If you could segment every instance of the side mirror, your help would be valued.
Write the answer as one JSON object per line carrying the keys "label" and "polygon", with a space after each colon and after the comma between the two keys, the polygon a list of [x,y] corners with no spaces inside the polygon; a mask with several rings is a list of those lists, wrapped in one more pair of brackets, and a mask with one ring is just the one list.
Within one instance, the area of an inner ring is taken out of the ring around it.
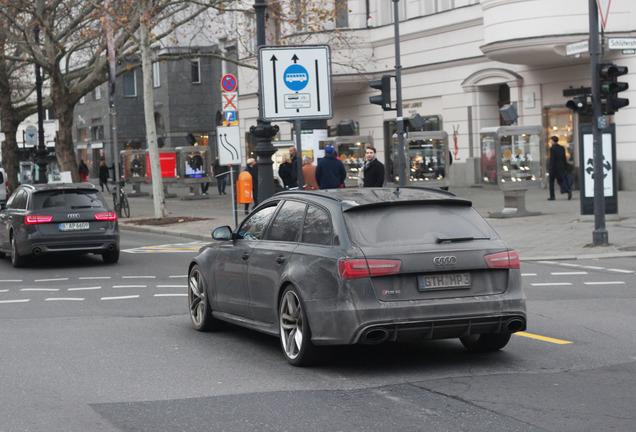
{"label": "side mirror", "polygon": [[224,240],[230,240],[232,237],[232,231],[230,227],[228,226],[223,226],[215,229],[212,233],[212,235],[213,239],[221,241]]}

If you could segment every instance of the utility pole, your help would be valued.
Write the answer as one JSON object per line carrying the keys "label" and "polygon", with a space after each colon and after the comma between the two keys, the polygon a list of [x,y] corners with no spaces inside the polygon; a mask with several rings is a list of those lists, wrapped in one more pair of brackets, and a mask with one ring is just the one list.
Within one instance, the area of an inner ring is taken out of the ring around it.
{"label": "utility pole", "polygon": [[[38,174],[37,183],[47,183],[47,163],[46,159],[47,151],[44,140],[43,109],[42,84],[41,68],[37,62],[35,64],[36,92],[38,119],[38,143],[35,160],[38,167]],[[36,44],[39,44],[39,35],[40,27],[37,23],[34,30],[34,35]]]}
{"label": "utility pole", "polygon": [[598,9],[596,0],[589,0],[589,16],[590,38],[589,44],[590,52],[591,74],[592,105],[593,109],[593,158],[594,180],[594,217],[595,227],[593,233],[593,245],[609,245],[608,234],[605,222],[605,203],[604,188],[603,163],[602,136],[599,123],[602,119],[599,74],[599,64],[600,54]]}
{"label": "utility pole", "polygon": [[114,31],[112,17],[110,14],[110,8],[111,0],[106,0],[104,5],[105,12],[106,38],[108,58],[109,97],[109,114],[111,134],[111,158],[114,169],[115,180],[114,203],[115,211],[119,217],[121,214],[121,204],[119,191],[120,183],[120,177],[119,162],[120,158],[117,137],[115,95],[116,71],[116,54],[114,46]]}
{"label": "utility pole", "polygon": [[402,99],[401,73],[400,46],[399,21],[399,0],[393,0],[394,6],[394,22],[395,44],[395,51],[396,63],[395,67],[396,75],[396,96],[397,124],[398,146],[398,158],[399,186],[405,186],[409,175],[406,165],[404,134],[404,125]]}

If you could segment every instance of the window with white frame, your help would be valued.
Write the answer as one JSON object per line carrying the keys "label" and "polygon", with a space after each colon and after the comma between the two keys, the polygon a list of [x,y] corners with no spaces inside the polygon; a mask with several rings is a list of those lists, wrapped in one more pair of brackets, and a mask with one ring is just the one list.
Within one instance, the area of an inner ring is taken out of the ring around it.
{"label": "window with white frame", "polygon": [[201,59],[197,58],[191,60],[191,81],[196,84],[201,83],[200,64],[200,60]]}
{"label": "window with white frame", "polygon": [[154,62],[152,67],[153,79],[153,87],[156,88],[160,87],[161,85],[160,64],[160,62]]}
{"label": "window with white frame", "polygon": [[94,92],[93,97],[94,95],[94,100],[100,100],[101,98],[101,86],[97,86],[94,90]]}
{"label": "window with white frame", "polygon": [[[380,25],[385,25],[389,24],[394,23],[394,1],[377,0],[378,11],[379,17],[378,21]],[[398,1],[398,8],[399,18],[401,22],[407,18],[406,5],[406,1]]]}
{"label": "window with white frame", "polygon": [[136,71],[128,71],[123,76],[123,81],[124,97],[137,97],[136,80]]}
{"label": "window with white frame", "polygon": [[336,28],[348,28],[348,0],[334,0],[335,12],[335,24]]}

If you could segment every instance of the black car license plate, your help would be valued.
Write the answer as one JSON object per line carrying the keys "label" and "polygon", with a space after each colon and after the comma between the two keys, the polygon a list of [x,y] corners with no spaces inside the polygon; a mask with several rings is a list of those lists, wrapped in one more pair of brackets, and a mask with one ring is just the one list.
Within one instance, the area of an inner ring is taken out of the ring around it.
{"label": "black car license plate", "polygon": [[419,291],[426,291],[448,289],[465,289],[470,287],[471,283],[471,277],[470,273],[447,273],[443,274],[418,275],[418,287]]}
{"label": "black car license plate", "polygon": [[89,230],[89,222],[71,222],[67,223],[60,223],[59,226],[59,230],[62,231],[76,231]]}

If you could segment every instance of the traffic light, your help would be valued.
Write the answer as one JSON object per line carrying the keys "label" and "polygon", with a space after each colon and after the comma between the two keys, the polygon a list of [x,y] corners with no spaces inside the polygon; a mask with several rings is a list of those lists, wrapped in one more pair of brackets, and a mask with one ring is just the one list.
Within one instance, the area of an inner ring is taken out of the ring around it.
{"label": "traffic light", "polygon": [[384,75],[379,79],[369,81],[370,87],[376,89],[381,90],[381,95],[370,96],[369,99],[372,104],[376,104],[381,106],[384,111],[388,111],[393,109],[391,106],[391,75]]}
{"label": "traffic light", "polygon": [[567,102],[566,107],[576,112],[585,112],[587,108],[587,96],[584,94],[580,94],[575,97]]}
{"label": "traffic light", "polygon": [[629,99],[618,97],[618,93],[627,90],[629,87],[628,83],[622,82],[618,82],[617,78],[628,73],[628,68],[625,66],[618,66],[612,63],[600,63],[599,67],[600,93],[602,99],[605,99],[605,107],[604,114],[609,115],[613,114],[621,108],[629,105]]}

